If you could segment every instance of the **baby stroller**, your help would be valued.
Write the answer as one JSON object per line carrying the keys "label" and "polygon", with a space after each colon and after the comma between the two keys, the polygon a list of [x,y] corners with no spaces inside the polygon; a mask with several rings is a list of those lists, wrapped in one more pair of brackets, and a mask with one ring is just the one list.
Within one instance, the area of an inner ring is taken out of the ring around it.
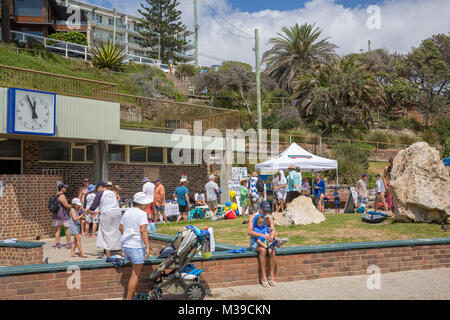
{"label": "baby stroller", "polygon": [[[190,226],[186,226],[183,230],[179,232],[177,237],[173,243],[161,251],[161,254],[166,249],[165,259],[150,275],[149,279],[153,282],[150,296],[150,300],[162,300],[162,288],[173,294],[184,294],[186,300],[203,300],[206,294],[206,290],[204,286],[200,281],[199,275],[203,270],[194,269],[192,264],[190,264],[191,259],[201,250],[204,252],[209,252],[209,232]],[[171,269],[170,273],[166,273],[167,269]]]}

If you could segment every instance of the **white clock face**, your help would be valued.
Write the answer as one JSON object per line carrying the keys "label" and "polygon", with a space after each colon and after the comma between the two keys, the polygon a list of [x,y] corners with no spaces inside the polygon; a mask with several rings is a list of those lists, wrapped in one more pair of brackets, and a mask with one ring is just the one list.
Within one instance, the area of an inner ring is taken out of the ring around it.
{"label": "white clock face", "polygon": [[15,114],[15,131],[48,134],[54,134],[54,105],[55,103],[53,95],[44,93],[16,90]]}

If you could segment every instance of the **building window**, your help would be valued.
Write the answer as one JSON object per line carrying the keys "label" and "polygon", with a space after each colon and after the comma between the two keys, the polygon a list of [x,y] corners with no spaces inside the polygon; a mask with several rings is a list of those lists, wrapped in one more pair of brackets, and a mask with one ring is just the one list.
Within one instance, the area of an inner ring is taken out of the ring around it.
{"label": "building window", "polygon": [[70,142],[57,142],[43,141],[39,141],[39,160],[50,161],[70,161]]}
{"label": "building window", "polygon": [[148,153],[148,162],[153,163],[163,163],[164,161],[164,150],[163,148],[149,147],[147,151]]}
{"label": "building window", "polygon": [[93,161],[94,146],[93,145],[89,145],[87,146],[86,147],[86,160],[89,161]]}
{"label": "building window", "polygon": [[15,0],[14,7],[14,12],[15,16],[24,16],[43,17],[43,10],[44,4],[42,0]]}
{"label": "building window", "polygon": [[125,146],[121,145],[109,145],[109,161],[120,162],[126,161],[125,160]]}
{"label": "building window", "polygon": [[131,146],[130,149],[130,162],[146,162],[146,156],[147,148],[145,147],[135,146]]}
{"label": "building window", "polygon": [[85,162],[85,149],[83,148],[72,148],[72,161],[83,162]]}
{"label": "building window", "polygon": [[21,156],[21,142],[20,140],[10,139],[0,139],[0,158],[20,158]]}

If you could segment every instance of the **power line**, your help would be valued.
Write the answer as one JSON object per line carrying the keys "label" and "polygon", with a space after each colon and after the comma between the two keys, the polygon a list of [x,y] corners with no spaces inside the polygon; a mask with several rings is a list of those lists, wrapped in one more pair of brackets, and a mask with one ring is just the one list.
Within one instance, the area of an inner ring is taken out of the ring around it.
{"label": "power line", "polygon": [[244,34],[250,38],[253,39],[253,36],[249,34],[241,29],[237,27],[231,23],[215,10],[206,0],[203,0],[203,1],[213,12],[214,13],[221,18],[228,24],[233,28],[237,30],[239,32]]}
{"label": "power line", "polygon": [[[233,35],[237,37],[242,38],[248,40],[253,40],[253,37],[252,37],[245,32],[236,27],[230,23],[224,18],[215,11],[215,9],[208,4],[205,5],[202,0],[202,4],[205,9],[209,12],[214,20],[228,32]],[[244,34],[245,35],[238,34],[233,31],[232,31],[216,19],[215,14],[220,17],[231,26],[240,32]]]}

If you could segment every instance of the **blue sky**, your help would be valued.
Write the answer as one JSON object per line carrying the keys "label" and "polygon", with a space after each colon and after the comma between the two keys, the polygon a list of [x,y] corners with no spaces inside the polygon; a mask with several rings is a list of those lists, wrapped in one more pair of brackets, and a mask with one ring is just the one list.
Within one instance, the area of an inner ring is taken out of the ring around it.
{"label": "blue sky", "polygon": [[[233,7],[242,10],[240,11],[255,12],[268,9],[284,11],[287,10],[299,9],[304,7],[305,0],[229,0],[229,1]],[[348,7],[353,8],[359,6],[366,6],[377,4],[381,1],[373,0],[336,0],[335,3],[343,5],[344,7]]]}

